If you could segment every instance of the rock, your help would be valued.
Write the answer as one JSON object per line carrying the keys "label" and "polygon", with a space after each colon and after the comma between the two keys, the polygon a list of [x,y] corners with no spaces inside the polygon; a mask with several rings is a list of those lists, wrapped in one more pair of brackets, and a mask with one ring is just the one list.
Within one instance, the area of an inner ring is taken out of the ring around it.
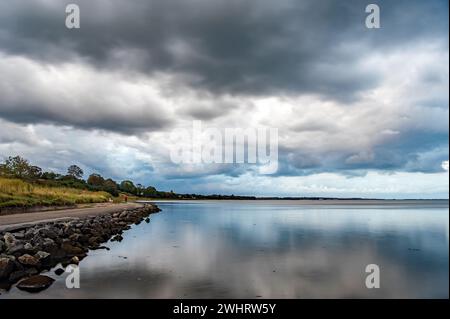
{"label": "rock", "polygon": [[26,270],[27,275],[29,276],[33,276],[39,274],[39,271],[35,268],[30,268]]}
{"label": "rock", "polygon": [[44,251],[39,251],[35,254],[35,258],[39,259],[40,260],[46,259],[46,258],[50,256],[50,254]]}
{"label": "rock", "polygon": [[54,272],[55,274],[59,276],[63,274],[65,271],[65,270],[61,268],[57,268]]}
{"label": "rock", "polygon": [[58,247],[54,240],[47,238],[45,238],[42,244],[42,250],[43,250],[50,253],[51,254],[58,249]]}
{"label": "rock", "polygon": [[123,237],[121,235],[117,235],[115,236],[110,240],[113,241],[117,241],[119,242],[123,240]]}
{"label": "rock", "polygon": [[27,252],[23,244],[16,241],[12,243],[11,243],[8,248],[7,250],[8,254],[18,256],[23,254]]}
{"label": "rock", "polygon": [[29,250],[33,250],[33,246],[29,243],[27,243],[24,245],[24,249]]}
{"label": "rock", "polygon": [[26,254],[19,257],[18,256],[18,261],[22,264],[24,265],[35,266],[39,264],[39,259],[35,257],[28,254]]}
{"label": "rock", "polygon": [[73,242],[78,242],[80,239],[82,235],[77,233],[75,233],[69,236],[69,240]]}
{"label": "rock", "polygon": [[23,231],[17,232],[12,235],[14,236],[16,240],[21,240],[25,238],[25,233]]}
{"label": "rock", "polygon": [[6,251],[6,245],[1,239],[0,242],[0,253],[2,253],[5,249]]}
{"label": "rock", "polygon": [[36,275],[21,281],[17,284],[17,288],[28,292],[38,292],[46,289],[52,285],[55,280],[47,276],[41,275]]}
{"label": "rock", "polygon": [[76,256],[72,257],[72,258],[70,262],[73,264],[78,265],[80,261],[78,257]]}
{"label": "rock", "polygon": [[9,281],[10,283],[14,283],[18,281],[23,278],[28,276],[27,272],[23,270],[19,270],[11,273],[9,277]]}
{"label": "rock", "polygon": [[93,236],[95,237],[92,237],[88,239],[88,243],[93,246],[99,245],[97,244],[102,241],[101,240],[99,237]]}
{"label": "rock", "polygon": [[58,234],[53,230],[49,228],[42,228],[39,230],[39,234],[43,237],[46,237],[52,239],[56,239],[58,236]]}
{"label": "rock", "polygon": [[12,262],[14,262],[15,268],[14,266],[15,270],[25,270],[25,266],[22,264],[16,259]]}
{"label": "rock", "polygon": [[7,248],[9,249],[15,242],[16,240],[14,236],[15,235],[11,235],[13,234],[7,232],[3,237]]}
{"label": "rock", "polygon": [[82,255],[84,254],[84,250],[78,247],[76,247],[71,244],[67,242],[64,242],[61,246],[61,248],[66,254],[71,256]]}
{"label": "rock", "polygon": [[146,223],[149,223],[150,222],[150,218],[147,217],[145,220]]}
{"label": "rock", "polygon": [[4,257],[0,258],[0,280],[8,278],[13,271],[14,271],[15,265],[13,261],[9,258],[2,258]]}
{"label": "rock", "polygon": [[109,251],[110,249],[109,247],[103,246],[99,246],[95,247],[91,247],[92,250],[103,250],[101,249]]}
{"label": "rock", "polygon": [[121,219],[127,217],[128,215],[128,211],[124,211],[120,213],[118,217]]}
{"label": "rock", "polygon": [[9,291],[9,290],[11,287],[11,283],[7,281],[0,281],[0,290],[4,290]]}

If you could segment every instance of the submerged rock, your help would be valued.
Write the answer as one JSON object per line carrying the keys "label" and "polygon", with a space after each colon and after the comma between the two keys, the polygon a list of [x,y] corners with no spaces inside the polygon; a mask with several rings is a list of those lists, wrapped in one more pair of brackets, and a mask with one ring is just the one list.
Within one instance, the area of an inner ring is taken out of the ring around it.
{"label": "submerged rock", "polygon": [[32,292],[38,292],[46,289],[52,285],[55,280],[47,276],[41,275],[36,275],[21,281],[17,284],[17,288],[25,291]]}
{"label": "submerged rock", "polygon": [[65,270],[61,268],[57,268],[54,272],[55,274],[59,276],[63,274],[65,271]]}
{"label": "submerged rock", "polygon": [[116,241],[120,242],[124,239],[123,238],[121,235],[117,235],[115,236],[110,240],[112,241]]}

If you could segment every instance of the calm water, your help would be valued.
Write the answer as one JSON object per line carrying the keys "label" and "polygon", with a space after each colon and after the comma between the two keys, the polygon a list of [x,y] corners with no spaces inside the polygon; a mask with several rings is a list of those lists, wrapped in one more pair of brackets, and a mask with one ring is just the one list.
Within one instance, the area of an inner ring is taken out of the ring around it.
{"label": "calm water", "polygon": [[[107,243],[111,250],[91,252],[80,264],[81,288],[69,290],[65,286],[65,276],[50,275],[58,280],[46,291],[33,295],[14,289],[0,297],[113,298],[357,298],[416,298],[421,297],[449,298],[449,220],[448,201],[397,204],[369,205],[342,203],[335,205],[301,205],[297,202],[282,201],[272,202],[213,202],[172,202],[158,203],[163,212],[151,216],[150,224],[143,223],[126,232],[122,243]],[[365,285],[365,266],[373,263],[379,265],[381,272],[381,288],[368,290]]]}

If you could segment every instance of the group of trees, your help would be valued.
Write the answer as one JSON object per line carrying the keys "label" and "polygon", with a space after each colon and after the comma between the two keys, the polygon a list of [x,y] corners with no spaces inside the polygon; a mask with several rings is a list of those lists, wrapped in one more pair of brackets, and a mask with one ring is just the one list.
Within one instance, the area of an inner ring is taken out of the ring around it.
{"label": "group of trees", "polygon": [[135,185],[132,181],[126,180],[119,183],[110,178],[106,179],[99,174],[91,174],[86,181],[83,179],[84,173],[82,169],[76,165],[69,166],[65,175],[43,171],[40,167],[31,165],[29,161],[19,156],[7,158],[4,163],[0,163],[0,176],[10,178],[17,178],[36,183],[43,183],[54,186],[61,186],[100,191],[105,191],[114,196],[118,196],[121,192],[137,196],[165,198],[171,197],[171,193],[157,191],[153,186],[146,187],[140,184]]}
{"label": "group of trees", "polygon": [[41,168],[34,166],[30,165],[28,161],[18,156],[12,157],[7,158],[5,162],[0,165],[0,176],[9,177],[13,177],[30,180],[37,179],[41,177],[43,173]]}
{"label": "group of trees", "polygon": [[114,196],[119,196],[121,192],[140,197],[155,198],[178,199],[256,199],[255,197],[226,195],[209,195],[187,194],[177,194],[172,191],[168,192],[159,191],[154,187],[150,186],[146,187],[141,184],[135,184],[129,180],[125,180],[119,183],[110,178],[106,179],[98,174],[92,174],[88,176],[87,180],[83,179],[84,173],[82,169],[76,165],[69,166],[65,175],[52,172],[44,171],[39,167],[31,165],[29,161],[19,156],[7,158],[4,163],[0,163],[0,177],[17,178],[33,183],[38,183],[53,186],[59,186],[100,191],[105,191]]}

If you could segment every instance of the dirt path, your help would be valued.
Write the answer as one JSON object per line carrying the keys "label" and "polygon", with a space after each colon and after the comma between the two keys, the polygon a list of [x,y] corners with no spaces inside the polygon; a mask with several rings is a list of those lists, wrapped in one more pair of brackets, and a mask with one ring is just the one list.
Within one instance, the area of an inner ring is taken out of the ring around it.
{"label": "dirt path", "polygon": [[132,208],[141,207],[143,204],[135,203],[128,203],[126,204],[114,204],[104,205],[99,207],[81,208],[70,209],[50,211],[37,212],[0,216],[0,232],[11,230],[43,222],[68,219],[96,215],[108,214]]}

